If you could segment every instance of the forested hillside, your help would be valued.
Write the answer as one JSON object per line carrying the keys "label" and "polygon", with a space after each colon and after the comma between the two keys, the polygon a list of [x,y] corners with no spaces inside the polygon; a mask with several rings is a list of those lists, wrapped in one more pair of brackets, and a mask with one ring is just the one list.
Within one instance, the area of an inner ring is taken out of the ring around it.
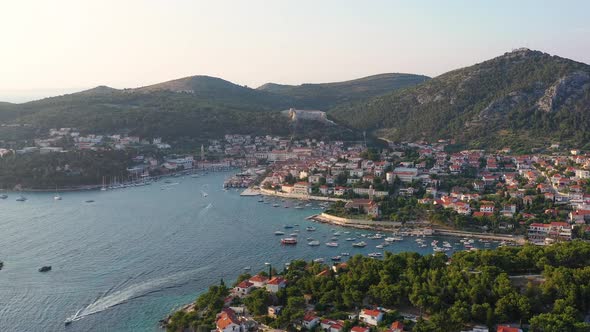
{"label": "forested hillside", "polygon": [[590,66],[570,60],[527,49],[519,49],[482,63],[449,72],[411,88],[401,90],[363,102],[352,103],[332,109],[330,115],[338,121],[358,129],[371,130],[375,135],[397,140],[453,138],[472,147],[497,147],[510,146],[514,148],[546,146],[550,141],[590,148]]}

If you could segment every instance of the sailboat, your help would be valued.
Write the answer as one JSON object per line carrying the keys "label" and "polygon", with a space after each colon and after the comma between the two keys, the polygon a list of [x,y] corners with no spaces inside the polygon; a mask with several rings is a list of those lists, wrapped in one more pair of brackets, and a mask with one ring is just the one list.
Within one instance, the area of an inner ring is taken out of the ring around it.
{"label": "sailboat", "polygon": [[58,194],[57,187],[56,185],[56,191],[54,196],[54,200],[62,200],[62,197]]}
{"label": "sailboat", "polygon": [[107,188],[105,184],[105,176],[103,176],[102,179],[102,186],[100,190],[102,191],[106,191],[107,189]]}

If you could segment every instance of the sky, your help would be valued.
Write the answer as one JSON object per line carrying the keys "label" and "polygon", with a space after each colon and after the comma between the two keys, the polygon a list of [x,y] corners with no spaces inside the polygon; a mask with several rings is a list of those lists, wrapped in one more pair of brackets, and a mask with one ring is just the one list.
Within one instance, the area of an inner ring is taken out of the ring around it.
{"label": "sky", "polygon": [[254,87],[270,82],[289,84],[314,83],[347,80],[385,72],[402,72],[435,76],[450,70],[471,65],[520,47],[527,47],[590,64],[590,1],[515,1],[357,0],[210,0],[0,0],[0,101],[20,102],[105,85],[117,88],[132,88],[192,75],[207,75],[220,77],[238,84]]}

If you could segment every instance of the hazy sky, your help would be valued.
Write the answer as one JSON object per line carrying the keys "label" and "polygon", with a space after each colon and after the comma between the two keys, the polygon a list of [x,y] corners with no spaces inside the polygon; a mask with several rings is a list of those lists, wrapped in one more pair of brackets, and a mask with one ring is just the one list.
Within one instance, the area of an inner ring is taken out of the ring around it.
{"label": "hazy sky", "polygon": [[103,84],[118,88],[141,86],[190,75],[203,74],[220,77],[236,83],[255,87],[267,82],[294,84],[344,80],[385,72],[407,72],[434,76],[452,69],[473,64],[522,46],[590,63],[590,1],[487,1],[301,0],[210,0],[0,0],[0,100],[18,101],[88,88]]}

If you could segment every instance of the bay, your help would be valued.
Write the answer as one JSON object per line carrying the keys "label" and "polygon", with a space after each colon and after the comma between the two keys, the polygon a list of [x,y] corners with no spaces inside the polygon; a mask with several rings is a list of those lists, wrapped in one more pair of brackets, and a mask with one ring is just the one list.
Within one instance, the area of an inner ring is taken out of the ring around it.
{"label": "bay", "polygon": [[[0,331],[158,331],[158,321],[177,308],[193,300],[211,284],[217,284],[222,278],[229,284],[249,265],[254,272],[267,270],[266,261],[281,271],[286,262],[300,258],[309,260],[323,257],[329,264],[331,257],[347,251],[352,255],[381,251],[374,247],[384,241],[361,238],[360,234],[371,233],[306,221],[306,217],[319,212],[316,204],[302,209],[294,209],[295,202],[282,202],[277,199],[267,199],[280,204],[279,208],[258,202],[258,197],[240,197],[236,190],[222,190],[222,182],[231,173],[214,173],[198,177],[170,178],[169,183],[160,181],[151,185],[116,190],[61,193],[63,200],[55,201],[52,193],[26,193],[27,202],[16,202],[17,193],[9,193],[7,200],[0,200],[0,260],[4,261],[4,268],[0,272]],[[420,248],[413,238],[409,237],[384,249],[391,252],[414,251],[424,254],[432,253],[432,247]],[[282,246],[274,231],[281,230],[288,234],[300,229],[299,242],[296,246]],[[324,246],[336,231],[341,233],[338,248]],[[347,237],[355,237],[368,243],[366,248],[353,248]],[[321,245],[314,248],[306,244],[307,236],[319,240]],[[45,265],[52,265],[52,271],[40,274],[36,269]],[[64,327],[64,321],[78,312],[78,318],[71,324]],[[436,239],[453,243],[459,239],[431,237],[425,243]],[[306,232],[307,225],[316,227],[316,232]],[[291,229],[283,229],[284,225],[300,225]]]}

